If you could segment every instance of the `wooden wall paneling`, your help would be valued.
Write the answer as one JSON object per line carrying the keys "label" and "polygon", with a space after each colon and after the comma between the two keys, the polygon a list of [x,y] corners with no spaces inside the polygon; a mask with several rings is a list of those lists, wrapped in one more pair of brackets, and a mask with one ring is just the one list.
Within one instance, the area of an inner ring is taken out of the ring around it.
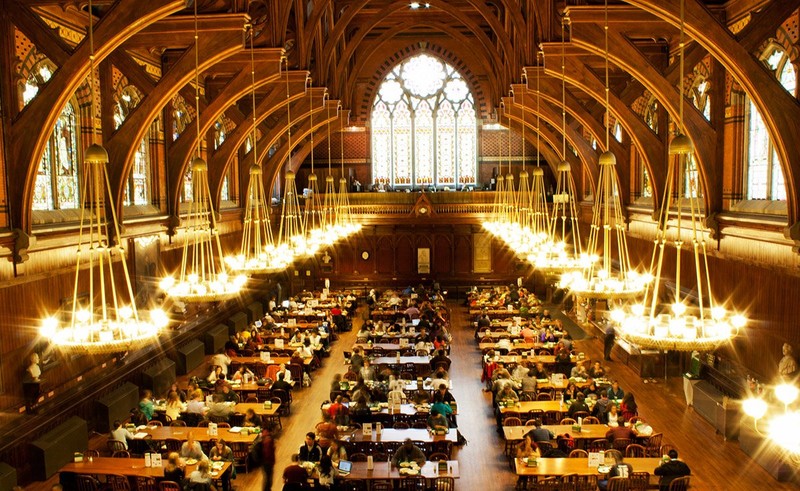
{"label": "wooden wall paneling", "polygon": [[394,236],[390,235],[385,235],[376,237],[375,260],[375,266],[374,271],[379,274],[391,275],[395,273],[395,262],[397,259],[394,248]]}
{"label": "wooden wall paneling", "polygon": [[417,273],[417,254],[414,237],[409,234],[404,234],[396,236],[395,271],[397,275],[408,275]]}
{"label": "wooden wall paneling", "polygon": [[453,252],[454,250],[454,255],[453,268],[454,274],[470,274],[472,269],[472,235],[459,235],[455,237]]}
{"label": "wooden wall paneling", "polygon": [[434,245],[432,253],[432,258],[431,271],[433,275],[453,275],[453,234],[444,234],[438,233],[434,239]]}

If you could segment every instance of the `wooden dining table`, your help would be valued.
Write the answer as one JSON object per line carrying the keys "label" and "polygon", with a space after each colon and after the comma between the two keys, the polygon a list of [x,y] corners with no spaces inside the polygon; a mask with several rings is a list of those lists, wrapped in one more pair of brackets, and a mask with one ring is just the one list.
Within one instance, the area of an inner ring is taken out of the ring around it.
{"label": "wooden dining table", "polygon": [[168,439],[175,439],[185,441],[188,439],[188,433],[192,432],[195,440],[202,443],[207,443],[213,440],[224,439],[227,443],[236,442],[252,443],[256,438],[257,434],[250,434],[244,435],[240,432],[233,432],[228,428],[217,428],[217,435],[208,435],[208,428],[186,427],[174,427],[170,426],[154,427],[149,426],[136,431],[135,434],[144,434],[156,441],[164,441]]}
{"label": "wooden dining table", "polygon": [[501,413],[513,412],[522,413],[534,410],[564,412],[568,410],[569,406],[561,401],[551,401],[520,401],[514,406],[500,408]]}
{"label": "wooden dining table", "polygon": [[[582,425],[580,432],[573,431],[573,425],[543,425],[542,428],[550,430],[555,435],[569,434],[574,440],[589,440],[604,439],[609,429],[608,425],[600,424],[590,424],[586,425]],[[506,441],[521,441],[525,435],[534,428],[530,426],[503,426],[503,434]]]}
{"label": "wooden dining table", "polygon": [[234,411],[237,413],[245,414],[248,409],[252,409],[257,415],[262,416],[274,417],[278,412],[281,405],[280,403],[272,403],[271,407],[267,408],[264,407],[264,403],[237,403],[234,407]]}
{"label": "wooden dining table", "polygon": [[354,444],[370,442],[375,443],[384,442],[397,443],[401,443],[408,439],[425,444],[443,441],[447,441],[453,443],[457,443],[457,429],[451,428],[445,435],[437,435],[432,433],[426,429],[418,429],[414,428],[404,429],[394,429],[388,428],[382,430],[381,435],[377,435],[373,428],[371,435],[365,436],[360,429],[342,439]]}
{"label": "wooden dining table", "polygon": [[[269,365],[278,365],[283,364],[290,365],[291,357],[279,356],[271,356],[268,361],[264,360],[259,356],[253,356],[251,357],[238,357],[231,359],[233,360],[232,365],[241,364],[250,366],[261,363]],[[304,358],[304,364],[308,365],[312,362],[312,358]]]}
{"label": "wooden dining table", "polygon": [[377,357],[372,360],[372,365],[391,365],[402,364],[400,365],[413,364],[418,366],[427,365],[430,369],[430,364],[431,358],[427,356],[401,356],[398,361],[397,356],[383,356],[381,357]]}
{"label": "wooden dining table", "polygon": [[[407,475],[399,473],[401,468],[396,467],[388,462],[380,461],[382,462],[374,462],[373,470],[367,470],[367,462],[353,462],[350,474],[343,479],[366,480],[384,480],[388,479],[392,480],[403,479]],[[460,478],[459,465],[458,460],[448,460],[448,470],[445,474],[438,471],[438,462],[426,461],[420,468],[419,475],[427,479],[435,479],[441,477],[445,477]]]}
{"label": "wooden dining table", "polygon": [[[132,478],[142,477],[160,479],[164,477],[164,467],[145,467],[145,458],[126,458],[94,457],[91,463],[86,457],[82,462],[71,462],[66,464],[59,470],[61,483],[65,490],[75,489],[74,476],[78,474],[97,476],[120,475]],[[217,478],[230,471],[231,462],[223,462],[222,467],[212,472],[212,477]],[[185,465],[185,475],[189,476],[196,468],[197,464]]]}
{"label": "wooden dining table", "polygon": [[[589,475],[593,475],[602,476],[597,467],[589,467],[588,462],[588,458],[541,458],[537,459],[537,466],[533,467],[528,466],[522,459],[517,458],[515,461],[515,471],[518,476],[525,477],[544,477],[563,476],[568,474]],[[658,482],[658,476],[654,476],[653,472],[663,461],[659,458],[625,458],[624,462],[629,463],[635,472],[648,472],[651,477],[651,484]]]}

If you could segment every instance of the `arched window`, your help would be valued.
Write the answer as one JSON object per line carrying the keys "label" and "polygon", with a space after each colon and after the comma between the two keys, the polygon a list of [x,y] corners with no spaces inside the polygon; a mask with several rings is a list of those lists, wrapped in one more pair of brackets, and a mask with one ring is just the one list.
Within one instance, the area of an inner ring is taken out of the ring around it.
{"label": "arched window", "polygon": [[641,196],[647,198],[652,197],[652,186],[648,170],[643,168],[641,188]]}
{"label": "arched window", "polygon": [[152,123],[150,131],[141,141],[134,156],[134,164],[126,183],[124,202],[125,206],[140,205],[147,205],[152,203],[152,168],[150,147],[151,143],[151,138],[158,134],[158,119]]}
{"label": "arched window", "polygon": [[709,81],[700,77],[696,77],[691,93],[693,104],[701,111],[707,121],[711,121],[710,83]]}
{"label": "arched window", "polygon": [[175,96],[172,101],[172,137],[173,141],[177,139],[184,130],[192,121],[192,117],[186,104],[184,99],[180,96]]}
{"label": "arched window", "polygon": [[78,137],[78,123],[74,104],[68,102],[56,122],[51,136],[46,145],[37,174],[33,199],[33,210],[42,210],[74,209],[78,208],[79,199],[78,186],[79,170]]}
{"label": "arched window", "polygon": [[54,64],[47,59],[42,59],[32,68],[25,82],[24,88],[22,92],[23,104],[26,105],[38,94],[39,88],[48,82],[56,68]]}
{"label": "arched window", "polygon": [[182,202],[189,202],[193,200],[192,175],[192,171],[191,166],[189,166],[184,176],[183,183]]}
{"label": "arched window", "polygon": [[454,67],[430,55],[421,54],[406,60],[395,67],[379,87],[371,115],[373,178],[375,183],[397,186],[431,186],[474,185],[477,179],[477,127],[474,100],[464,79]]}
{"label": "arched window", "polygon": [[118,129],[123,123],[128,116],[139,103],[142,97],[141,93],[133,86],[129,85],[123,87],[119,94],[114,94],[114,121],[115,129]]}
{"label": "arched window", "polygon": [[656,133],[658,133],[658,101],[655,97],[651,97],[646,106],[644,114],[644,119],[648,127]]}
{"label": "arched window", "polygon": [[[786,191],[783,173],[779,159],[764,122],[754,103],[750,100],[748,105],[747,118],[747,126],[748,136],[746,194],[747,199],[786,200]],[[782,47],[772,44],[765,52],[762,60],[775,74],[782,86],[794,95],[797,84],[795,70],[789,61],[789,57]]]}
{"label": "arched window", "polygon": [[225,125],[224,119],[221,118],[215,122],[214,127],[214,150],[220,147],[225,140],[227,135],[227,131]]}
{"label": "arched window", "polygon": [[622,142],[622,136],[623,136],[621,124],[617,121],[614,126],[613,133],[615,138],[618,142]]}

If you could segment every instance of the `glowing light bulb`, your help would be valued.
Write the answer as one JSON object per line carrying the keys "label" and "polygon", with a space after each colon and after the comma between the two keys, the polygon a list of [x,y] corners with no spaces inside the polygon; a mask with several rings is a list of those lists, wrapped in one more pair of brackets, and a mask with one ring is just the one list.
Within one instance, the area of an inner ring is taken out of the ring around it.
{"label": "glowing light bulb", "polygon": [[759,419],[763,417],[766,413],[768,409],[766,402],[762,399],[758,398],[750,398],[742,401],[742,406],[745,413],[755,419]]}
{"label": "glowing light bulb", "polygon": [[780,384],[774,388],[776,398],[784,404],[788,405],[794,402],[800,394],[800,390],[796,387],[792,385],[788,384]]}

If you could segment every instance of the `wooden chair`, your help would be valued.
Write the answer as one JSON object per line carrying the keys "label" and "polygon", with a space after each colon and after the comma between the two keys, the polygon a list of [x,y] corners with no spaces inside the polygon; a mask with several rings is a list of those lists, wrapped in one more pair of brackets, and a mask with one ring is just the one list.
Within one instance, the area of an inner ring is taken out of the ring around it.
{"label": "wooden chair", "polygon": [[195,425],[198,427],[207,428],[210,422],[209,420],[205,420],[205,419],[200,421]]}
{"label": "wooden chair", "polygon": [[588,458],[588,454],[585,450],[579,449],[575,449],[570,452],[568,456],[570,458]]}
{"label": "wooden chair", "polygon": [[172,481],[161,481],[159,484],[159,490],[162,491],[182,491],[182,490],[181,486],[177,483]]}
{"label": "wooden chair", "polygon": [[605,439],[596,439],[589,443],[586,448],[588,452],[604,452],[608,447],[609,442]]}
{"label": "wooden chair", "polygon": [[[271,422],[277,427],[282,429],[281,410],[279,409],[273,416],[261,418],[266,419]],[[272,405],[278,404],[282,404],[283,401],[278,397],[273,397],[269,400],[274,404]]]}
{"label": "wooden chair", "polygon": [[263,402],[261,403],[268,401],[272,394],[270,388],[265,386],[262,386],[257,388],[257,402]]}
{"label": "wooden chair", "polygon": [[661,444],[663,437],[663,433],[655,433],[649,437],[645,445],[646,451],[646,457],[661,457]]}
{"label": "wooden chair", "polygon": [[387,452],[374,452],[372,453],[373,459],[374,461],[379,462],[387,462],[389,459],[389,453]]}
{"label": "wooden chair", "polygon": [[100,452],[97,450],[84,450],[83,454],[85,458],[92,457],[100,457]]}
{"label": "wooden chair", "polygon": [[258,396],[254,394],[248,394],[244,402],[247,403],[258,403],[259,401]]}
{"label": "wooden chair", "polygon": [[539,401],[549,401],[553,400],[553,397],[551,393],[547,392],[538,392],[536,400]]}
{"label": "wooden chair", "polygon": [[367,455],[364,453],[358,452],[360,453],[355,453],[349,456],[350,458],[349,460],[353,462],[366,462],[367,460]]}
{"label": "wooden chair", "polygon": [[180,452],[182,446],[182,442],[180,439],[172,438],[167,438],[165,441],[165,446],[168,452]]}
{"label": "wooden chair", "polygon": [[393,423],[393,429],[409,429],[410,427],[409,423],[400,421]]}
{"label": "wooden chair", "polygon": [[289,416],[291,409],[292,398],[290,393],[284,390],[277,389],[272,391],[272,397],[280,398],[281,402],[281,405],[278,411],[280,414]]}
{"label": "wooden chair", "polygon": [[543,416],[542,423],[548,425],[553,425],[557,424],[561,419],[561,411],[546,411]]}
{"label": "wooden chair", "polygon": [[616,439],[612,442],[611,448],[615,449],[619,451],[624,454],[627,448],[633,442],[629,439],[620,438]]}
{"label": "wooden chair", "polygon": [[131,455],[129,451],[125,450],[121,450],[117,451],[114,451],[111,456],[113,458],[131,458]]}
{"label": "wooden chair", "polygon": [[130,484],[127,477],[120,475],[116,475],[112,474],[107,476],[107,484],[106,488],[110,491],[130,491]]}
{"label": "wooden chair", "polygon": [[123,451],[127,450],[125,443],[119,440],[109,439],[107,442],[107,447],[110,452],[113,453],[117,451]]}
{"label": "wooden chair", "polygon": [[639,472],[633,471],[629,477],[631,491],[645,491],[649,488],[650,478],[650,474],[647,472]]}
{"label": "wooden chair", "polygon": [[629,423],[632,425],[636,424],[638,422],[645,422],[645,420],[640,416],[635,416],[631,418],[630,417]]}
{"label": "wooden chair", "polygon": [[155,478],[142,476],[138,476],[135,481],[136,483],[136,491],[158,491],[158,485]]}
{"label": "wooden chair", "polygon": [[427,479],[422,476],[408,476],[404,478],[399,480],[397,488],[398,491],[426,491],[427,487]]}
{"label": "wooden chair", "polygon": [[630,483],[629,479],[617,476],[609,479],[607,485],[607,491],[630,491]]}
{"label": "wooden chair", "polygon": [[572,416],[576,421],[580,418],[582,419],[590,416],[590,413],[589,413],[585,411],[576,411]]}
{"label": "wooden chair", "polygon": [[568,474],[563,476],[561,480],[563,489],[568,489],[571,491],[596,491],[598,487],[597,476],[595,475],[588,475]]}
{"label": "wooden chair", "polygon": [[668,455],[669,451],[672,450],[677,450],[674,445],[668,444],[662,444],[660,449],[660,453],[663,457],[663,455]]}
{"label": "wooden chair", "polygon": [[171,427],[186,427],[187,425],[185,421],[181,420],[173,420],[170,424]]}
{"label": "wooden chair", "polygon": [[163,425],[164,424],[160,421],[155,419],[152,419],[152,420],[148,422],[148,426],[153,427],[162,427]]}
{"label": "wooden chair", "polygon": [[637,444],[631,444],[626,447],[624,455],[626,457],[637,458],[641,458],[645,456],[646,450],[644,446]]}
{"label": "wooden chair", "polygon": [[230,429],[231,427],[230,423],[226,422],[219,422],[218,424],[217,422],[218,428],[225,428]]}
{"label": "wooden chair", "polygon": [[443,460],[449,460],[449,456],[445,453],[441,452],[435,452],[430,454],[428,458],[429,461],[432,461],[437,462]]}
{"label": "wooden chair", "polygon": [[98,491],[99,486],[97,480],[93,476],[78,474],[76,477],[76,481],[77,491]]}
{"label": "wooden chair", "polygon": [[434,491],[455,491],[455,481],[453,477],[439,477],[435,479],[432,489]]}
{"label": "wooden chair", "polygon": [[559,491],[563,490],[561,481],[556,478],[547,478],[530,483],[521,488],[533,491]]}
{"label": "wooden chair", "polygon": [[249,461],[248,456],[250,448],[248,442],[233,442],[233,441],[229,443],[234,459],[234,465],[238,467],[244,467],[245,472],[249,472]]}
{"label": "wooden chair", "polygon": [[233,413],[229,418],[230,422],[230,426],[237,426],[239,427],[244,426],[245,414],[241,413]]}
{"label": "wooden chair", "polygon": [[683,477],[677,478],[672,481],[669,486],[668,491],[685,491],[689,488],[690,476],[685,476]]}
{"label": "wooden chair", "polygon": [[540,453],[543,457],[547,452],[553,450],[554,446],[552,443],[548,442],[541,441],[536,443],[540,451]]}
{"label": "wooden chair", "polygon": [[568,417],[569,418],[564,418],[558,423],[561,425],[574,425],[576,424],[576,420]]}
{"label": "wooden chair", "polygon": [[529,419],[525,422],[525,426],[535,426],[536,420],[534,419]]}
{"label": "wooden chair", "polygon": [[600,420],[596,417],[592,416],[588,416],[583,419],[583,424],[600,424]]}
{"label": "wooden chair", "polygon": [[522,426],[522,422],[520,418],[516,417],[505,417],[503,421],[503,426]]}

